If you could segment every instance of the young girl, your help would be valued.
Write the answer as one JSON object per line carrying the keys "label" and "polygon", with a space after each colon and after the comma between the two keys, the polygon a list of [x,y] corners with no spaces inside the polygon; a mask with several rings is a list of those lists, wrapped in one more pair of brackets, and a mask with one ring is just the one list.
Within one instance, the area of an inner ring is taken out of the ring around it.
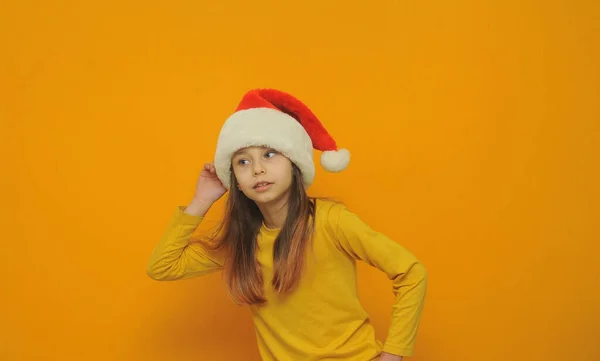
{"label": "young girl", "polygon": [[[314,179],[313,148],[323,151],[320,162],[326,170],[336,172],[343,170],[349,164],[349,151],[338,148],[314,114],[301,102],[288,94],[273,89],[256,89],[245,94],[237,109],[226,121],[219,136],[214,162],[205,165],[198,180],[195,195],[187,207],[178,206],[165,233],[154,250],[147,268],[148,275],[154,280],[179,280],[222,270],[228,291],[234,301],[249,306],[254,322],[260,355],[264,361],[337,360],[359,361],[380,360],[402,360],[402,356],[412,356],[426,292],[427,274],[422,264],[407,250],[381,233],[372,229],[343,205],[329,201],[310,198],[305,191]],[[393,309],[391,326],[385,343],[376,339],[374,329],[357,296],[356,259],[382,270],[392,282],[396,299]],[[192,240],[192,235],[213,203],[222,197],[229,190],[224,219],[211,241]]]}

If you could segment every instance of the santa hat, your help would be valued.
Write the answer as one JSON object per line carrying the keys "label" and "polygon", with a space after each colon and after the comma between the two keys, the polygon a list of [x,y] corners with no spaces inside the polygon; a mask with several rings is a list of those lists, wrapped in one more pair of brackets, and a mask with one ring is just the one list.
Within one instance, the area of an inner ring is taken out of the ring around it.
{"label": "santa hat", "polygon": [[218,139],[214,163],[218,177],[226,188],[230,189],[231,163],[232,155],[239,149],[251,146],[263,146],[276,149],[298,166],[302,173],[304,186],[308,186],[313,182],[315,174],[315,168],[313,160],[313,148],[322,151],[320,162],[325,170],[331,172],[340,172],[348,166],[350,159],[350,152],[345,149],[338,149],[336,143],[318,119],[306,105],[291,95],[274,89],[254,89],[245,94],[234,113],[227,119],[221,129]]}

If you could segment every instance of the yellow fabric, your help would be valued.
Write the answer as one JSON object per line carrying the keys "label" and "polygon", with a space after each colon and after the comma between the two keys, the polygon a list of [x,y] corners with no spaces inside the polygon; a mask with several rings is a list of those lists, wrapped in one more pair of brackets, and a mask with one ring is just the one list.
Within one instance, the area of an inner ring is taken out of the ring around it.
{"label": "yellow fabric", "polygon": [[[279,231],[263,226],[257,239],[260,249],[257,257],[262,267],[265,283],[264,289],[268,303],[263,306],[249,306],[255,325],[259,351],[264,361],[337,360],[367,361],[376,359],[382,351],[403,356],[413,355],[417,331],[423,307],[427,284],[427,274],[425,268],[412,254],[399,244],[371,228],[343,205],[327,201],[318,200],[313,243],[307,254],[307,266],[297,289],[285,297],[278,296],[270,287],[273,271],[272,253],[274,241]],[[158,280],[175,280],[193,277],[222,269],[224,255],[206,250],[198,244],[188,244],[188,240],[203,219],[184,213],[185,207],[178,207],[166,231],[152,254],[147,271],[149,276]],[[383,271],[392,282],[396,300],[392,312],[392,322],[385,343],[377,340],[368,315],[361,305],[357,296],[356,260],[361,260]]]}

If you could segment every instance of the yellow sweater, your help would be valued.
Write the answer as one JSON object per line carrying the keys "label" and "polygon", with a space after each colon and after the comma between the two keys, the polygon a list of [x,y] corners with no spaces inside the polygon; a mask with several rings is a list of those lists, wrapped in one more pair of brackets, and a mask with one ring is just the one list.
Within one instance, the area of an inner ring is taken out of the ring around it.
{"label": "yellow sweater", "polygon": [[[313,246],[307,254],[308,262],[298,288],[285,298],[280,297],[269,287],[273,272],[272,251],[279,230],[262,227],[257,240],[260,250],[257,257],[262,267],[267,303],[262,306],[250,306],[255,327],[260,355],[264,361],[342,360],[361,361],[376,360],[382,351],[403,356],[413,355],[417,331],[423,307],[427,284],[427,274],[423,265],[407,250],[381,233],[375,231],[343,205],[327,201],[317,200]],[[214,252],[209,252],[196,243],[188,244],[188,240],[204,218],[184,214],[185,207],[179,206],[176,211],[165,233],[154,250],[148,265],[147,272],[150,277],[157,280],[178,280],[205,274],[222,269],[224,255]],[[385,343],[377,340],[369,317],[357,297],[356,260],[361,260],[383,271],[392,282],[396,301],[393,307],[391,326]]]}

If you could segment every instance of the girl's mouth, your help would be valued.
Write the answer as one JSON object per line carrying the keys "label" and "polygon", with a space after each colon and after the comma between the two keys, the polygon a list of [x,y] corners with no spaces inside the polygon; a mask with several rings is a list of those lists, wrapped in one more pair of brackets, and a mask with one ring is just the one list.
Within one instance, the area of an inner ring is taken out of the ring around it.
{"label": "girl's mouth", "polygon": [[268,182],[259,182],[254,186],[254,190],[260,191],[264,191],[269,189],[271,187],[272,183]]}

